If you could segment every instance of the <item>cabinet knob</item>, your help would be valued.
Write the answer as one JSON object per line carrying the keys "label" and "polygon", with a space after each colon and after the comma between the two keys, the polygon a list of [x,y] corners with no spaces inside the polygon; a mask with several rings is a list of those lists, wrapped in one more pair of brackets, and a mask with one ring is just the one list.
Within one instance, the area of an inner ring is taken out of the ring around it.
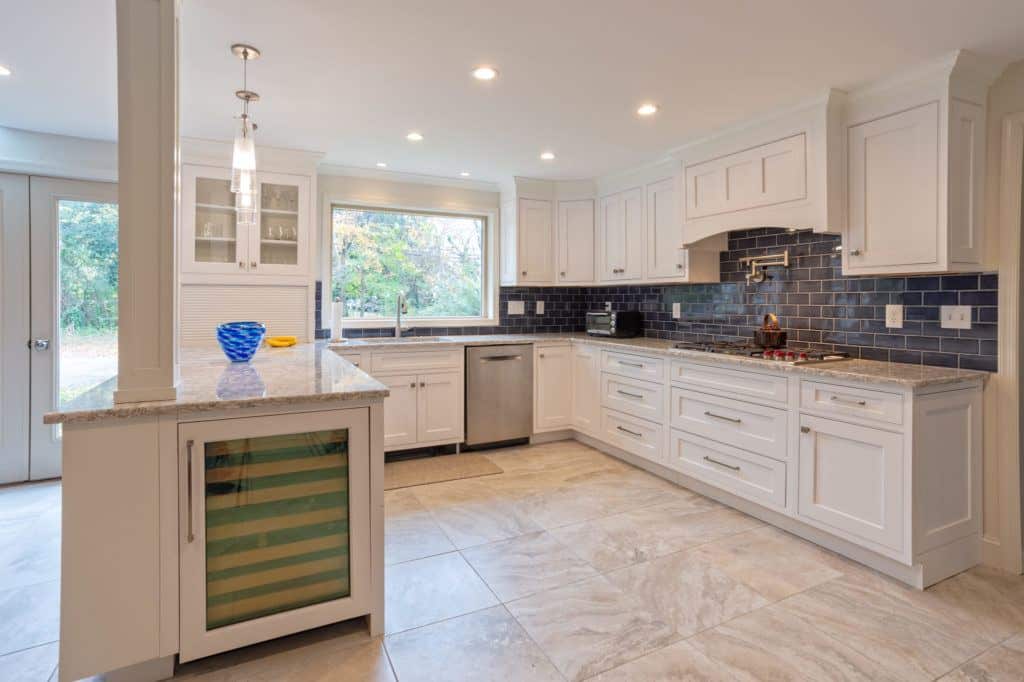
{"label": "cabinet knob", "polygon": [[683,264],[679,263],[676,264],[676,269],[681,270],[683,269]]}
{"label": "cabinet knob", "polygon": [[526,276],[527,275],[527,271],[522,271],[521,274],[522,276]]}
{"label": "cabinet knob", "polygon": [[238,265],[240,269],[244,269],[245,265],[243,261],[239,261],[238,264]]}
{"label": "cabinet knob", "polygon": [[540,353],[537,355],[541,358],[544,358],[545,356],[545,354],[544,353]]}
{"label": "cabinet knob", "polygon": [[254,269],[257,267],[257,262],[253,261],[250,263],[250,267]]}
{"label": "cabinet knob", "polygon": [[561,273],[560,271],[560,276],[565,277],[566,275],[566,274],[563,270]]}
{"label": "cabinet knob", "polygon": [[806,426],[801,426],[800,429],[801,433],[807,434],[811,431],[810,427]]}
{"label": "cabinet knob", "polygon": [[420,382],[420,387],[425,387],[425,382]]}
{"label": "cabinet knob", "polygon": [[858,256],[862,253],[860,249],[854,249],[850,251],[850,255],[853,256]]}
{"label": "cabinet knob", "polygon": [[414,388],[416,387],[416,383],[414,382],[410,384],[410,388]]}

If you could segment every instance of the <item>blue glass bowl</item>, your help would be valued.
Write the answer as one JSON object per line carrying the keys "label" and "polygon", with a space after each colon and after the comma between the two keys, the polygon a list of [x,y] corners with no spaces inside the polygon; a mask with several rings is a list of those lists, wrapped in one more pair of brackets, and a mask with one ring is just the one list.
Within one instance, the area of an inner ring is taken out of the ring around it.
{"label": "blue glass bowl", "polygon": [[233,362],[247,362],[254,356],[266,333],[266,327],[262,323],[250,321],[242,321],[240,322],[229,322],[218,325],[216,333],[217,339],[225,355]]}

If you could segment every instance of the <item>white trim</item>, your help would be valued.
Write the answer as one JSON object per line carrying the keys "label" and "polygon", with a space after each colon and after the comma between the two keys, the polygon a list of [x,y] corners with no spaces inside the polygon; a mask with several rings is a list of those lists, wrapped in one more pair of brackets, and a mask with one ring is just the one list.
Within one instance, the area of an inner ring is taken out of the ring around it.
{"label": "white trim", "polygon": [[[322,233],[322,244],[327,256],[326,270],[322,282],[322,327],[328,327],[331,320],[329,312],[333,273],[333,232],[332,211],[334,206],[347,206],[373,208],[386,210],[455,215],[481,218],[485,219],[483,252],[482,293],[484,314],[479,317],[418,318],[414,317],[403,318],[410,328],[439,327],[478,327],[497,326],[499,322],[499,250],[498,209],[469,209],[405,205],[401,204],[383,204],[379,202],[330,197],[326,193],[323,198]],[[394,327],[394,321],[389,318],[346,318],[344,327],[361,329]]]}
{"label": "white trim", "polygon": [[325,163],[321,163],[318,167],[318,173],[327,176],[368,178],[391,182],[450,187],[492,192],[498,192],[500,188],[498,183],[487,181],[452,178],[416,173],[367,168]]}
{"label": "white trim", "polygon": [[983,562],[1017,574],[1022,573],[1021,462],[1020,439],[1020,318],[1022,195],[1024,191],[1024,111],[1004,117],[1002,124],[998,227],[999,231],[998,369],[988,390],[995,392],[997,416],[994,425],[989,419],[988,443],[996,443],[995,452],[985,457],[985,467],[995,467],[998,489],[985,491],[997,495],[996,535],[983,535],[982,550]]}

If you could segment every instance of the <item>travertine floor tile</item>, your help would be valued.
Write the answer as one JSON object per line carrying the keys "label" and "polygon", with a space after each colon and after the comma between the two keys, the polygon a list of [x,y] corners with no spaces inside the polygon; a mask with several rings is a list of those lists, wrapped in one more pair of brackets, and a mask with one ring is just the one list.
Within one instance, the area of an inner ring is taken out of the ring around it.
{"label": "travertine floor tile", "polygon": [[527,595],[561,586],[598,575],[597,571],[546,532],[540,531],[509,540],[463,550],[463,556],[502,601],[510,601]]}
{"label": "travertine floor tile", "polygon": [[997,646],[990,649],[940,679],[944,682],[1020,682],[1024,677],[1024,652],[1004,646]]}
{"label": "travertine floor tile", "polygon": [[59,604],[60,590],[58,581],[48,582],[0,591],[0,655],[57,641],[59,634]]}
{"label": "travertine floor tile", "polygon": [[387,565],[449,552],[456,548],[432,516],[409,490],[403,489],[385,493],[385,561]]}
{"label": "travertine floor tile", "polygon": [[679,635],[686,637],[769,604],[768,600],[748,587],[736,581],[718,569],[707,560],[690,552],[681,552],[609,573],[606,577],[626,593],[635,597],[650,611],[673,626]]}
{"label": "travertine floor tile", "polygon": [[734,510],[723,507],[708,499],[691,493],[689,497],[678,497],[668,502],[644,507],[577,525],[553,529],[552,533],[579,555],[603,572],[677,552],[761,526],[762,522]]}
{"label": "travertine floor tile", "polygon": [[809,543],[770,526],[735,535],[703,545],[693,550],[733,578],[751,587],[771,601],[780,600],[816,585],[841,576],[845,561]]}
{"label": "travertine floor tile", "polygon": [[595,682],[732,682],[736,679],[723,670],[722,666],[713,662],[684,640],[652,652],[640,658],[591,678]]}
{"label": "travertine floor tile", "polygon": [[499,603],[493,594],[461,556],[456,552],[388,566],[385,570],[385,598],[386,602],[385,629],[390,634],[406,630],[485,608]]}
{"label": "travertine floor tile", "polygon": [[518,503],[498,498],[482,479],[471,479],[421,486],[410,489],[416,497],[430,513],[444,533],[458,549],[508,539],[541,529]]}
{"label": "travertine floor tile", "polygon": [[0,657],[0,680],[7,682],[47,682],[56,668],[59,653],[58,644],[54,643],[40,646],[5,655]]}
{"label": "travertine floor tile", "polygon": [[639,602],[603,577],[598,577],[511,602],[506,605],[509,610],[565,676],[572,680],[582,679],[617,666],[678,639],[671,626],[641,606]]}
{"label": "travertine floor tile", "polygon": [[695,636],[687,641],[713,662],[719,671],[727,673],[740,680],[755,682],[766,680],[881,680],[904,681],[917,678],[892,675],[870,657],[823,633],[816,626],[782,610],[776,605],[763,608]]}
{"label": "travertine floor tile", "polygon": [[398,678],[404,682],[424,681],[487,680],[496,682],[547,681],[555,682],[563,679],[545,655],[502,605],[394,635],[386,638],[386,646]]}

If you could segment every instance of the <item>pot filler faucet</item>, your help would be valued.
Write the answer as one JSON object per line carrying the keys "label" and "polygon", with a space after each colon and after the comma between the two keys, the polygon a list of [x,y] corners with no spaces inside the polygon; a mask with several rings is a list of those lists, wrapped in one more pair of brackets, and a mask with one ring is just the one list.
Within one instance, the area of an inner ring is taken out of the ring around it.
{"label": "pot filler faucet", "polygon": [[408,313],[407,303],[403,293],[399,293],[397,298],[396,309],[396,319],[394,333],[394,338],[402,338],[402,315]]}

